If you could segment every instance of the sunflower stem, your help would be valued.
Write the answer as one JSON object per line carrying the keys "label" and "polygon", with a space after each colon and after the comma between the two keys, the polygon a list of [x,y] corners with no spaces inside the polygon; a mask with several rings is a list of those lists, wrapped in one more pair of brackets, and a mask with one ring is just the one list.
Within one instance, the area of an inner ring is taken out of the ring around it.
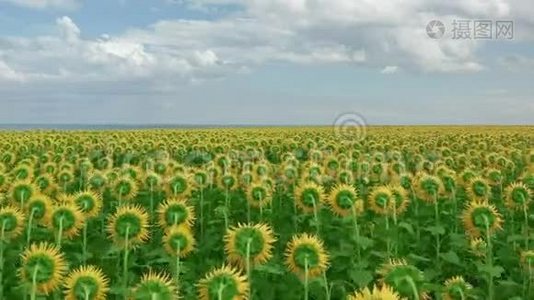
{"label": "sunflower stem", "polygon": [[7,220],[5,219],[2,224],[0,240],[0,299],[3,299],[3,280],[4,262],[4,247],[5,231],[5,227]]}
{"label": "sunflower stem", "polygon": [[[31,235],[33,219],[34,215],[36,211],[36,208],[32,208],[30,215],[28,219],[28,226],[27,230],[26,245],[27,249],[30,245],[31,239]],[[1,297],[0,299],[2,299]]]}
{"label": "sunflower stem", "polygon": [[225,187],[225,204],[224,217],[225,227],[225,231],[227,231],[229,226],[228,213],[230,211],[229,202],[229,192],[228,187]]}
{"label": "sunflower stem", "polygon": [[304,265],[305,269],[304,280],[304,290],[305,294],[304,295],[304,299],[307,300],[309,299],[308,290],[308,283],[309,279],[308,268],[308,259],[307,254],[304,258],[305,261]]}
{"label": "sunflower stem", "polygon": [[59,228],[57,236],[57,240],[56,242],[59,248],[61,248],[62,241],[63,229],[63,217],[62,215],[59,219]]}
{"label": "sunflower stem", "polygon": [[[441,242],[440,233],[438,232],[436,232],[436,264],[438,267],[439,269],[440,258],[440,254]],[[439,206],[438,198],[436,193],[434,202],[435,218],[436,226],[439,227],[440,225]]]}
{"label": "sunflower stem", "polygon": [[[491,270],[493,267],[492,247],[489,221],[486,215],[483,215],[483,217],[485,225],[486,232],[487,246],[487,264],[488,270]],[[494,299],[493,292],[493,276],[490,272],[489,276],[488,287],[488,300],[492,300]]]}
{"label": "sunflower stem", "polygon": [[37,290],[37,274],[39,271],[39,266],[36,266],[34,270],[33,269],[32,280],[31,294],[30,299],[32,300],[36,300]]}
{"label": "sunflower stem", "polygon": [[524,223],[524,230],[525,246],[525,250],[528,251],[529,249],[529,233],[528,214],[528,208],[525,202],[523,205]]}
{"label": "sunflower stem", "polygon": [[130,225],[127,225],[125,235],[125,242],[124,251],[125,251],[123,259],[123,286],[124,300],[128,299],[128,265],[129,243],[129,235]]}
{"label": "sunflower stem", "polygon": [[88,226],[87,222],[84,222],[83,233],[83,241],[82,258],[82,263],[85,264],[87,259],[87,230]]}
{"label": "sunflower stem", "polygon": [[316,201],[314,197],[312,195],[313,201],[312,200],[313,204],[314,219],[316,227],[317,236],[320,236],[320,223],[318,215],[318,210]]}
{"label": "sunflower stem", "polygon": [[201,241],[203,240],[204,236],[204,200],[203,189],[201,186],[200,191],[200,231]]}
{"label": "sunflower stem", "polygon": [[412,291],[413,299],[414,300],[419,300],[420,298],[418,289],[412,277],[410,276],[405,276],[404,278],[406,282],[410,285]]}
{"label": "sunflower stem", "polygon": [[361,250],[359,242],[360,240],[360,231],[358,222],[356,209],[354,205],[352,207],[353,221],[354,229],[357,242],[356,249],[357,247],[357,256],[358,262],[361,261]]}
{"label": "sunflower stem", "polygon": [[178,243],[177,248],[176,259],[175,264],[176,262],[175,277],[176,290],[179,291],[180,287],[179,283],[180,271],[180,247],[181,247],[180,243]]}
{"label": "sunflower stem", "polygon": [[219,287],[217,291],[217,299],[219,300],[223,300],[223,292],[226,287],[226,285],[222,283],[219,286]]}
{"label": "sunflower stem", "polygon": [[252,291],[252,283],[251,274],[250,257],[252,237],[247,239],[246,248],[246,268],[247,278],[249,282],[250,286],[249,291],[249,297],[247,298],[251,299]]}

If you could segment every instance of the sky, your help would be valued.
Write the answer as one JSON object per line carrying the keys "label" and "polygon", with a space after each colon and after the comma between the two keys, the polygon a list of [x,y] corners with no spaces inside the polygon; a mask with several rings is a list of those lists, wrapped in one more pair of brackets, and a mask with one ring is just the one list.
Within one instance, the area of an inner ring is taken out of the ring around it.
{"label": "sky", "polygon": [[[534,124],[534,2],[529,0],[151,0],[0,0],[0,124],[178,124],[201,125],[329,125],[347,117],[371,125],[384,124]],[[436,27],[426,26],[435,19],[444,25],[443,37],[430,37],[427,31],[436,32]],[[501,26],[501,35],[497,38],[497,22],[514,22],[512,31]],[[491,23],[492,31],[474,30],[480,20]]]}

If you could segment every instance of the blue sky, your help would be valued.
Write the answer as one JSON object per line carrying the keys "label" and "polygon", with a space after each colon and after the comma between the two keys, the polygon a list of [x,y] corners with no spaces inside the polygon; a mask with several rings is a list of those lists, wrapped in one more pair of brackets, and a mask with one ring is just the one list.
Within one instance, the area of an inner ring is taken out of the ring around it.
{"label": "blue sky", "polygon": [[[341,114],[352,113],[360,115],[370,124],[534,124],[534,20],[534,5],[528,0],[464,0],[460,1],[414,0],[369,1],[365,0],[117,0],[0,0],[0,123],[38,123],[131,124],[140,123],[280,125],[285,124],[332,124]],[[452,37],[452,20],[514,20],[514,39],[460,40]],[[446,26],[445,36],[432,40],[426,33],[426,25],[431,20],[441,20]]]}

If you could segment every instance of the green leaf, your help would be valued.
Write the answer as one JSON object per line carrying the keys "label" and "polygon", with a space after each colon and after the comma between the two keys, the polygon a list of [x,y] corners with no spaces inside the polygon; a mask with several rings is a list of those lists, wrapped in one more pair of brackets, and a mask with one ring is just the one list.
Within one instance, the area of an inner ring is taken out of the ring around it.
{"label": "green leaf", "polygon": [[443,226],[439,225],[440,226],[430,226],[424,229],[424,230],[429,232],[433,235],[441,235],[445,234],[445,228]]}
{"label": "green leaf", "polygon": [[349,275],[352,281],[356,283],[359,287],[360,288],[367,286],[372,280],[373,282],[373,273],[369,271],[361,269],[352,269],[354,270],[350,271]]}
{"label": "green leaf", "polygon": [[503,267],[499,266],[491,266],[491,267],[487,265],[480,265],[479,267],[479,271],[483,272],[495,278],[497,278],[501,277],[502,273],[505,271]]}
{"label": "green leaf", "polygon": [[462,266],[462,264],[459,257],[455,252],[451,250],[451,251],[444,253],[440,254],[440,257],[445,261],[455,265]]}
{"label": "green leaf", "polygon": [[408,223],[404,222],[401,222],[397,225],[401,228],[405,229],[410,235],[414,235],[414,230],[412,225]]}

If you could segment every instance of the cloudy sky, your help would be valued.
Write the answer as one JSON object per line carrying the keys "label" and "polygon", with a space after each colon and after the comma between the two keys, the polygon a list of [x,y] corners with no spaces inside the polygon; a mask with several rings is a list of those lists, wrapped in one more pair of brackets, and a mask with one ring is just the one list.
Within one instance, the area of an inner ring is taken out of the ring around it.
{"label": "cloudy sky", "polygon": [[[152,0],[0,0],[0,123],[162,124],[332,124],[338,116],[349,113],[359,114],[370,124],[534,124],[534,3],[530,0]],[[492,25],[492,39],[474,38],[475,20],[488,20]],[[426,27],[430,20],[439,20],[445,25],[445,35],[438,40],[428,37]],[[496,37],[496,21],[514,21],[513,38]],[[458,39],[459,25],[460,20],[469,21],[471,39]]]}

